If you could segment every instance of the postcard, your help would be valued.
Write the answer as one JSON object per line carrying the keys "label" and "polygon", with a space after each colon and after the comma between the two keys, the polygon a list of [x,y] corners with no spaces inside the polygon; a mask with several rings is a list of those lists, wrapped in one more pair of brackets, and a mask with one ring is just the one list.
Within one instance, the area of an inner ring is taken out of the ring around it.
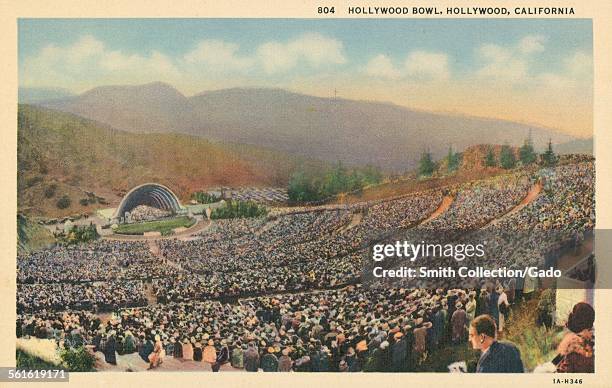
{"label": "postcard", "polygon": [[8,7],[5,45],[10,70],[3,77],[14,93],[5,96],[6,174],[6,223],[9,233],[3,246],[4,274],[3,355],[0,380],[7,382],[62,382],[72,384],[214,384],[219,386],[287,384],[372,385],[473,383],[606,386],[610,280],[608,224],[609,167],[610,33],[603,26],[612,9],[607,4],[563,2],[413,2],[356,3],[213,5],[195,2],[91,5],[91,10],[65,1],[63,14],[49,4]]}

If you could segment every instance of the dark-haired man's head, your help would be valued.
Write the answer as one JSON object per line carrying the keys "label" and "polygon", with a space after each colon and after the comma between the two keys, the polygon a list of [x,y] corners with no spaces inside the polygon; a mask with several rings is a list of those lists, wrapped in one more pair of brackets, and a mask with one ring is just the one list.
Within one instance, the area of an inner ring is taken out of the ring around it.
{"label": "dark-haired man's head", "polygon": [[469,335],[470,343],[474,349],[486,350],[494,342],[496,338],[497,329],[496,324],[492,317],[488,315],[480,315],[473,320],[470,326]]}

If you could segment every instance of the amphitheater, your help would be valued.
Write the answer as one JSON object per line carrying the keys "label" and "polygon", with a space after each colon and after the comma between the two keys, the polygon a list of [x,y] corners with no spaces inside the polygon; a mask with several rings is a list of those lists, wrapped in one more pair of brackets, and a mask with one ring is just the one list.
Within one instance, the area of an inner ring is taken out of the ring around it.
{"label": "amphitheater", "polygon": [[[268,216],[248,219],[215,220],[190,235],[139,241],[98,240],[85,246],[57,247],[18,256],[17,325],[19,338],[37,337],[64,344],[74,339],[95,349],[101,337],[113,339],[119,359],[116,365],[98,351],[98,370],[146,370],[147,363],[135,352],[158,335],[167,359],[157,370],[210,370],[210,365],[194,360],[190,352],[211,342],[217,352],[227,346],[231,356],[245,345],[254,346],[262,359],[270,352],[278,359],[286,349],[295,370],[313,370],[312,355],[327,359],[327,371],[337,371],[354,355],[365,358],[385,341],[393,349],[403,345],[410,357],[381,371],[415,371],[448,340],[436,314],[443,310],[449,319],[457,309],[486,313],[475,295],[485,295],[491,279],[479,279],[462,287],[443,281],[428,286],[403,280],[390,284],[364,284],[363,271],[371,261],[370,249],[373,244],[404,240],[419,241],[437,230],[449,230],[445,237],[457,244],[477,237],[488,241],[487,255],[478,264],[492,266],[543,266],[564,257],[562,271],[574,266],[580,257],[567,259],[567,252],[590,253],[580,248],[591,243],[594,224],[594,161],[572,160],[556,167],[530,171],[519,170],[491,178],[369,202],[315,207],[272,209]],[[124,197],[113,216],[119,221],[141,204],[176,213],[182,209],[171,189],[155,184],[137,186]],[[497,279],[514,301],[516,279]],[[572,270],[577,281],[586,281],[589,272]],[[221,371],[239,369],[226,364]]]}

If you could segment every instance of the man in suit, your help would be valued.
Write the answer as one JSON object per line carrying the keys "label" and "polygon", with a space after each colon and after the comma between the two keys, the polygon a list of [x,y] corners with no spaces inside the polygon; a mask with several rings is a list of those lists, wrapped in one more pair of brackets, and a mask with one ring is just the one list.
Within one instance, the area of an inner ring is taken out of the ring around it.
{"label": "man in suit", "polygon": [[474,349],[480,349],[482,353],[477,365],[476,373],[524,373],[524,369],[519,350],[511,342],[500,342],[496,340],[497,328],[494,320],[488,315],[480,315],[473,320],[470,326],[469,335],[470,341]]}

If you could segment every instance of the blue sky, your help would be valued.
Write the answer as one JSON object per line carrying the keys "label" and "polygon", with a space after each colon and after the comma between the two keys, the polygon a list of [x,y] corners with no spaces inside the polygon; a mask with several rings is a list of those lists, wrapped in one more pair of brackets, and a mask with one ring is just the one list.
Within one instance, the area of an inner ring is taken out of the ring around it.
{"label": "blue sky", "polygon": [[[326,96],[336,87],[343,97],[389,101],[414,108],[512,119],[536,123],[576,132],[592,130],[592,113],[588,112],[592,102],[592,22],[585,19],[237,19],[19,19],[19,85],[33,87],[63,87],[79,93],[98,85],[166,81],[188,95],[210,89],[241,86],[281,87],[304,93]],[[580,109],[562,106],[561,100],[552,104],[549,99],[560,93],[572,98]],[[572,120],[544,120],[548,116],[562,114],[570,108]],[[531,109],[520,115],[529,104],[541,100],[544,116]],[[492,91],[499,92],[498,102],[491,96]],[[471,104],[464,100],[468,97],[474,100]]]}

